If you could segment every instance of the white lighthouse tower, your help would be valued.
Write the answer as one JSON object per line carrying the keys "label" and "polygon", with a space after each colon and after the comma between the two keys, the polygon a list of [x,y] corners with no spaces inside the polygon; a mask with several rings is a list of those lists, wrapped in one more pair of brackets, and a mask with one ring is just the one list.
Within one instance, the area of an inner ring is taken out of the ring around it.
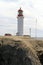
{"label": "white lighthouse tower", "polygon": [[18,29],[17,34],[18,36],[22,36],[23,34],[23,18],[24,18],[23,14],[23,10],[20,8],[18,11],[17,19],[18,21]]}

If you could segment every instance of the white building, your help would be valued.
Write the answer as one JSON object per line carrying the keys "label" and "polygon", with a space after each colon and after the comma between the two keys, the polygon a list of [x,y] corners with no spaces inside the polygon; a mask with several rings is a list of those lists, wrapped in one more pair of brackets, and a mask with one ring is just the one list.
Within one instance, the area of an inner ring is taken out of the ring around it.
{"label": "white building", "polygon": [[22,36],[23,34],[23,21],[24,17],[23,14],[23,10],[21,10],[21,7],[18,11],[18,17],[17,15],[18,25],[18,29],[17,34],[18,36]]}

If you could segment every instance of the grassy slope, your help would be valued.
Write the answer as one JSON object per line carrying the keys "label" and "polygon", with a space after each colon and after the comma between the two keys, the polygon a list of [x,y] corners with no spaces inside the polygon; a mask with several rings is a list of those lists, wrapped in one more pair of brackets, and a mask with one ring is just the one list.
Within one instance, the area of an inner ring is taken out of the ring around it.
{"label": "grassy slope", "polygon": [[[41,50],[43,51],[43,41],[37,40],[28,37],[28,36],[10,36],[9,37],[8,36],[6,37],[6,36],[0,36],[0,40],[3,39],[7,38],[7,39],[16,40],[16,41],[18,40],[24,42],[22,43],[24,47],[26,47],[29,50],[30,49],[30,54],[29,55],[31,56],[31,59],[32,59],[37,62],[36,63],[39,63],[39,64],[36,65],[40,65],[40,62],[37,56],[37,51],[40,51]],[[4,44],[6,44],[6,42],[8,42],[10,44],[11,41],[6,41],[5,39]],[[33,55],[35,58],[33,58]],[[32,53],[31,52],[32,52]],[[35,59],[36,58],[36,59]]]}

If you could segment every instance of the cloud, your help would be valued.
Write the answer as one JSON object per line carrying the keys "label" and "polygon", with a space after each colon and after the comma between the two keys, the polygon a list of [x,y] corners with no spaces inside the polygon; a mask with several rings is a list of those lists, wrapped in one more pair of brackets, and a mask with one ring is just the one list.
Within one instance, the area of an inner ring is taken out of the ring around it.
{"label": "cloud", "polygon": [[0,0],[0,1],[7,2],[16,2],[20,0]]}
{"label": "cloud", "polygon": [[[17,15],[18,15],[18,10],[21,7],[23,9],[24,12],[23,13],[24,14],[24,30],[25,32],[24,32],[25,34],[29,34],[29,29],[31,27],[33,29],[36,28],[36,18],[37,18],[37,27],[38,29],[43,30],[43,0],[0,0],[0,29],[2,28],[2,30],[4,30],[3,35],[5,33],[5,29],[7,29],[6,31],[8,30],[9,31],[10,30],[11,33],[13,29],[13,31],[17,31],[17,27],[16,26],[17,25]],[[16,27],[16,28],[13,28],[13,27]],[[14,26],[13,26],[14,23]],[[0,33],[1,34],[1,32]],[[6,28],[5,27],[6,27]],[[1,30],[0,30],[1,31]],[[40,32],[40,31],[39,32]],[[43,32],[43,31],[42,31]]]}

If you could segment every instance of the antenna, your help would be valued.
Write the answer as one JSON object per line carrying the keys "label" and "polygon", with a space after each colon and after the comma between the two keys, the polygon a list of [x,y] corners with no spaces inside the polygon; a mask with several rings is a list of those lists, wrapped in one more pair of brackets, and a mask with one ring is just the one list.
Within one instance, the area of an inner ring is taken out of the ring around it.
{"label": "antenna", "polygon": [[31,36],[31,27],[29,30],[30,34],[30,38]]}
{"label": "antenna", "polygon": [[35,34],[36,39],[37,37],[37,17],[36,19],[36,23],[35,27],[36,25]]}

